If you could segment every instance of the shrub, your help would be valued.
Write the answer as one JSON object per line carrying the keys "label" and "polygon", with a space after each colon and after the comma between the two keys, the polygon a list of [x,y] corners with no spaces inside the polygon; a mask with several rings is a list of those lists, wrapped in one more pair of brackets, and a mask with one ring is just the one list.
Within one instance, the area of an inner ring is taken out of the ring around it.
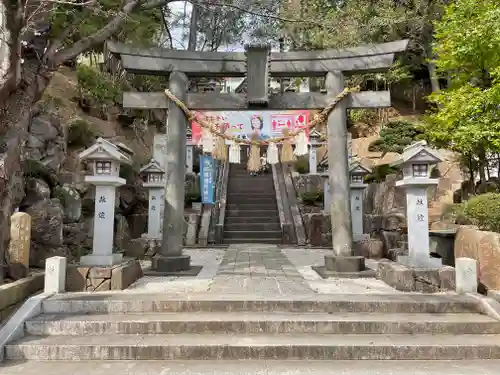
{"label": "shrub", "polygon": [[125,179],[128,184],[131,184],[135,182],[137,177],[138,177],[138,173],[137,172],[132,165],[126,164],[121,164],[120,167],[119,173],[119,177]]}
{"label": "shrub", "polygon": [[353,109],[349,110],[349,119],[354,123],[361,123],[370,124],[377,121],[378,120],[377,111],[372,109]]}
{"label": "shrub", "polygon": [[91,146],[97,136],[97,134],[91,127],[89,123],[84,120],[80,119],[76,119],[68,125],[68,147],[87,147]]}
{"label": "shrub", "polygon": [[84,64],[80,64],[77,69],[77,78],[81,96],[85,98],[94,99],[91,101],[103,106],[111,104],[119,104],[121,101],[121,97],[122,91],[119,84],[114,81],[111,77],[95,68]]}
{"label": "shrub", "polygon": [[294,170],[300,174],[305,174],[309,173],[309,160],[307,154],[306,157],[300,156],[294,163]]}
{"label": "shrub", "polygon": [[393,174],[397,174],[400,172],[400,168],[396,167],[392,167],[388,164],[384,164],[376,166],[372,169],[372,173],[368,174],[364,179],[364,182],[367,183],[380,182],[384,182],[387,176]]}
{"label": "shrub", "polygon": [[480,229],[489,231],[500,232],[500,193],[487,193],[485,194],[479,195],[472,198],[463,204],[463,213],[473,224],[478,226]]}
{"label": "shrub", "polygon": [[315,205],[315,203],[324,201],[323,200],[323,195],[324,195],[322,191],[315,191],[311,192],[307,192],[303,193],[300,197],[302,201],[305,205]]}
{"label": "shrub", "polygon": [[187,207],[191,205],[193,204],[191,203],[201,202],[201,195],[200,191],[199,191],[195,190],[197,191],[188,192],[185,196],[185,206]]}
{"label": "shrub", "polygon": [[371,143],[368,150],[372,152],[385,152],[383,153],[391,152],[402,153],[404,148],[423,137],[423,130],[417,125],[407,121],[398,120],[387,123],[386,125],[380,132],[380,138]]}

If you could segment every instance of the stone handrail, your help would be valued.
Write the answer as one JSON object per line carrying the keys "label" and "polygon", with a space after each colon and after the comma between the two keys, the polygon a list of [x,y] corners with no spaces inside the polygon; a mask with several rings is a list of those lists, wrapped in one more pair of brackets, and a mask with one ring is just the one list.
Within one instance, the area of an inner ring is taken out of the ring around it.
{"label": "stone handrail", "polygon": [[271,167],[272,168],[273,180],[276,196],[281,228],[282,242],[284,244],[289,244],[296,243],[296,240],[294,230],[293,221],[288,202],[281,165],[282,164],[272,164]]}
{"label": "stone handrail", "polygon": [[204,214],[210,218],[205,218],[206,222],[208,222],[207,228],[207,243],[215,243],[215,226],[217,222],[218,218],[219,208],[218,202],[219,202],[220,191],[221,177],[223,173],[224,163],[218,162],[215,178],[214,192],[215,196],[215,203],[212,205],[204,205]]}
{"label": "stone handrail", "polygon": [[291,177],[290,168],[288,165],[282,165],[286,194],[291,213],[291,215],[295,229],[295,233],[297,242],[297,245],[302,246],[306,245],[306,236],[302,218],[298,205],[297,196],[296,190]]}
{"label": "stone handrail", "polygon": [[229,170],[230,166],[228,161],[225,161],[222,165],[221,174],[218,180],[218,184],[219,188],[218,191],[216,204],[217,208],[217,218],[215,222],[214,241],[217,244],[222,244],[223,240],[223,234],[225,217],[227,194],[227,187],[229,174]]}

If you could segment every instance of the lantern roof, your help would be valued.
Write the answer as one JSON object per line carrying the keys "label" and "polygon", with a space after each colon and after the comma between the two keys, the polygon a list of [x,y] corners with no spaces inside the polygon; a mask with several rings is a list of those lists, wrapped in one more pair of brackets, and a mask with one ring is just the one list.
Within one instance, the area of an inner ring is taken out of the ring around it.
{"label": "lantern roof", "polygon": [[89,160],[103,160],[116,161],[120,163],[127,164],[131,164],[131,160],[129,156],[122,152],[119,146],[101,137],[96,140],[94,144],[79,154],[80,161]]}
{"label": "lantern roof", "polygon": [[431,165],[440,163],[443,159],[438,152],[427,146],[427,142],[424,140],[413,143],[405,148],[404,147],[403,153],[399,159],[390,164],[391,166],[395,166],[403,164],[411,163],[411,162],[415,163],[416,162],[420,164],[427,164]]}

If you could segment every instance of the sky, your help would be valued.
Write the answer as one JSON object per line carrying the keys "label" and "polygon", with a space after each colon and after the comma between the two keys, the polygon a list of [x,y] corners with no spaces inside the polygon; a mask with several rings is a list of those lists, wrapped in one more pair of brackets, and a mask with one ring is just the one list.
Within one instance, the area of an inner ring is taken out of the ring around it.
{"label": "sky", "polygon": [[[173,40],[173,47],[179,49],[187,49],[187,40],[183,41],[182,39],[183,32],[187,33],[189,29],[191,11],[192,9],[192,5],[185,1],[176,1],[169,4],[169,6],[173,14],[171,19],[175,19],[175,15],[184,15],[184,9],[186,9],[187,18],[185,24],[185,31],[184,27],[174,28],[171,29],[171,32]],[[221,48],[221,51],[243,51],[244,49],[242,45],[231,45],[226,48]]]}

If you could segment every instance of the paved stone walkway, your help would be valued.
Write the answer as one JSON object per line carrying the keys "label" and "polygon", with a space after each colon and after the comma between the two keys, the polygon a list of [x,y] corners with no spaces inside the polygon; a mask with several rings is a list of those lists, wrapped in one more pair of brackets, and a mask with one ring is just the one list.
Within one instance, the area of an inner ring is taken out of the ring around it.
{"label": "paved stone walkway", "polygon": [[193,361],[134,361],[50,362],[28,362],[20,364],[11,362],[4,366],[0,365],[0,375],[59,375],[63,373],[74,375],[86,375],[90,372],[94,375],[108,375],[112,374],[129,375],[498,375],[500,371],[500,361],[496,360],[432,361],[372,361],[368,360],[352,361]]}
{"label": "paved stone walkway", "polygon": [[228,294],[233,293],[259,295],[272,295],[295,294],[305,295],[314,293],[297,269],[276,246],[262,245],[232,245],[227,250],[209,290],[211,292]]}
{"label": "paved stone walkway", "polygon": [[186,294],[197,293],[212,293],[220,295],[230,294],[262,296],[275,296],[298,295],[305,296],[317,294],[341,294],[400,293],[381,281],[372,278],[352,279],[331,278],[324,280],[310,267],[324,264],[324,255],[328,254],[331,250],[308,248],[280,248],[274,245],[258,244],[243,244],[241,245],[232,245],[227,249],[188,249],[184,250],[186,254],[191,256],[192,264],[204,266],[201,272],[195,277],[144,277],[132,285],[128,290],[134,292],[162,292]]}

